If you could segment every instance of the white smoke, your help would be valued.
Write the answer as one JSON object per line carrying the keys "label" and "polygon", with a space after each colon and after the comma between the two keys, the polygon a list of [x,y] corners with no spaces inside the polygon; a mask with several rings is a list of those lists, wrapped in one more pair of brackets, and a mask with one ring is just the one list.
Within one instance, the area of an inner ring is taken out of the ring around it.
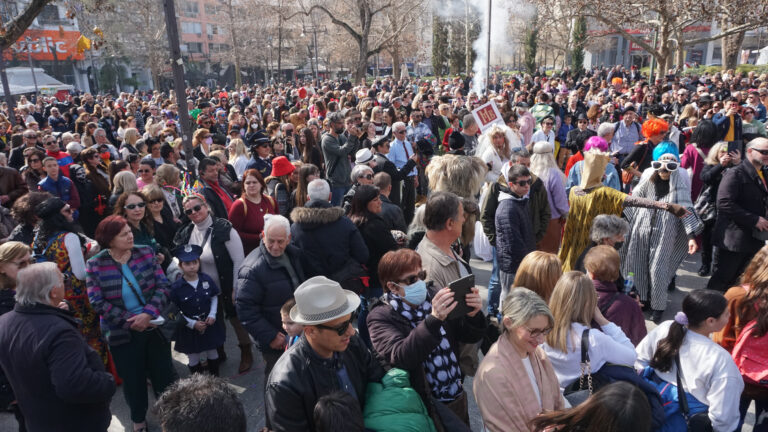
{"label": "white smoke", "polygon": [[[491,68],[496,64],[508,63],[519,40],[513,33],[523,31],[523,27],[512,29],[513,22],[524,23],[530,19],[535,13],[535,7],[522,0],[492,0],[490,13],[491,17]],[[488,30],[489,19],[488,0],[450,0],[441,2],[434,10],[442,17],[448,19],[465,19],[465,5],[469,2],[471,18],[480,20],[481,30],[477,39],[471,44],[476,56],[472,69],[474,76],[472,83],[472,90],[480,95],[485,87],[486,71],[486,66],[488,58]]]}

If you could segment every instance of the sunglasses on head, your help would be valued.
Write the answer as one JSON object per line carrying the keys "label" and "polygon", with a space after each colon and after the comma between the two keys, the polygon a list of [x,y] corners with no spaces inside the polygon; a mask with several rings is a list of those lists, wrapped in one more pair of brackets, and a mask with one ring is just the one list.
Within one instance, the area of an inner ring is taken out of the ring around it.
{"label": "sunglasses on head", "polygon": [[652,161],[651,164],[652,168],[657,171],[662,169],[662,168],[670,172],[677,170],[679,166],[679,162],[669,161]]}
{"label": "sunglasses on head", "polygon": [[143,202],[139,202],[141,203],[129,204],[124,206],[125,209],[129,210],[133,210],[137,208],[144,208],[146,204]]}
{"label": "sunglasses on head", "polygon": [[192,207],[188,209],[185,209],[184,213],[187,215],[190,215],[199,211],[203,208],[202,204],[199,204]]}
{"label": "sunglasses on head", "polygon": [[321,329],[330,330],[336,332],[338,336],[343,336],[347,331],[352,322],[355,317],[353,316],[348,320],[335,327],[328,326],[320,324],[317,324],[316,327]]}

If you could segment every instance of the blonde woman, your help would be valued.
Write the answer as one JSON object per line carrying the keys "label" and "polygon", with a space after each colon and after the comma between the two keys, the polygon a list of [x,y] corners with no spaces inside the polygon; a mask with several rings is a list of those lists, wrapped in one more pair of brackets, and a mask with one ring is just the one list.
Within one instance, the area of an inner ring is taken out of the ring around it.
{"label": "blonde woman", "polygon": [[489,166],[489,170],[486,175],[486,181],[493,183],[498,181],[503,165],[508,163],[511,155],[510,139],[507,132],[504,127],[498,125],[494,125],[485,133],[479,138],[479,146],[482,153],[479,154],[482,160]]}
{"label": "blonde woman", "polygon": [[486,430],[493,432],[521,431],[526,432],[530,430],[529,422],[541,413],[566,408],[566,404],[560,390],[556,373],[541,345],[554,326],[554,317],[544,300],[531,290],[521,287],[510,292],[504,302],[502,325],[502,332],[497,341],[490,349],[480,365],[473,383],[473,390]]}
{"label": "blonde woman", "polygon": [[199,160],[206,158],[209,154],[211,150],[210,147],[213,143],[212,136],[209,130],[204,128],[200,128],[194,132],[192,142],[194,148],[193,153],[195,157]]}
{"label": "blonde woman", "polygon": [[126,192],[134,192],[138,191],[138,187],[135,175],[130,171],[119,171],[113,179],[112,194],[109,199],[109,205],[113,208],[119,196]]}
{"label": "blonde woman", "polygon": [[123,160],[127,159],[129,154],[139,154],[138,150],[135,146],[136,142],[141,138],[139,131],[135,128],[127,128],[124,135],[122,144],[119,150],[121,156]]}
{"label": "blonde woman", "polygon": [[237,138],[230,141],[229,152],[229,164],[234,168],[237,175],[237,180],[242,181],[242,177],[249,160],[249,156],[244,143],[242,139]]}
{"label": "blonde woman", "polygon": [[560,247],[561,235],[569,209],[568,198],[565,191],[565,180],[563,172],[558,169],[554,156],[554,150],[549,142],[541,141],[534,144],[530,170],[535,175],[540,178],[545,187],[550,208],[550,220],[544,236],[537,245],[538,249],[546,252],[557,253]]}
{"label": "blonde woman", "polygon": [[533,251],[524,257],[519,266],[514,280],[513,287],[524,287],[530,289],[541,297],[545,302],[549,302],[550,298],[555,286],[562,275],[562,264],[558,257],[554,254],[541,251]]}
{"label": "blonde woman", "polygon": [[[578,380],[581,374],[580,362],[581,358],[581,340],[584,332],[588,331],[588,353],[590,360],[591,372],[597,372],[604,364],[608,363],[632,367],[637,357],[633,344],[618,326],[610,322],[603,316],[598,307],[598,297],[592,282],[588,276],[578,271],[571,271],[564,274],[555,286],[549,303],[554,319],[552,331],[547,335],[546,343],[543,347],[557,374],[560,387],[564,388]],[[589,328],[593,320],[599,325],[601,329]]]}

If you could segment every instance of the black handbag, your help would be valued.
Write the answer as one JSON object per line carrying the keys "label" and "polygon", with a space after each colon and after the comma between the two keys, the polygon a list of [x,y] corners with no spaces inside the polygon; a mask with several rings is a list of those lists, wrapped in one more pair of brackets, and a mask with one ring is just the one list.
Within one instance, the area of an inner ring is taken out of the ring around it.
{"label": "black handbag", "polygon": [[369,276],[364,266],[352,258],[349,258],[341,268],[330,275],[330,280],[331,279],[339,283],[343,289],[348,290],[360,295],[364,295],[368,288],[369,284]]}
{"label": "black handbag", "polygon": [[689,415],[689,407],[686,394],[682,386],[680,361],[678,352],[675,356],[677,384],[678,400],[681,412],[686,422],[688,432],[713,432],[711,421],[708,416],[708,411],[697,413],[693,415]]}
{"label": "black handbag", "polygon": [[582,332],[581,343],[581,373],[578,381],[571,384],[564,389],[564,396],[572,406],[577,406],[584,402],[596,391],[608,383],[603,377],[592,373],[588,351],[589,341],[589,327]]}
{"label": "black handbag", "polygon": [[[169,300],[168,304],[165,307],[160,313],[160,316],[165,320],[163,324],[156,327],[155,329],[166,342],[170,343],[179,327],[184,325],[186,321],[177,305]],[[122,276],[134,295],[142,306],[146,306],[146,303],[138,290],[124,273],[122,266],[118,263]]]}
{"label": "black handbag", "polygon": [[694,205],[694,210],[703,222],[708,222],[716,220],[716,204],[714,198],[715,192],[711,186],[706,186],[701,192]]}

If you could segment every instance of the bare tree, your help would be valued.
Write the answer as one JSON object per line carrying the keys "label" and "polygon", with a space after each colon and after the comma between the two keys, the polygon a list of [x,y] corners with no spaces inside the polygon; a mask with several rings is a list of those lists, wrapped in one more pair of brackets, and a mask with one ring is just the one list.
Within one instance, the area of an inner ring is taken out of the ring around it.
{"label": "bare tree", "polygon": [[[369,58],[383,50],[411,24],[417,17],[417,10],[422,6],[422,0],[413,0],[406,2],[399,2],[391,0],[342,0],[338,1],[322,0],[313,0],[313,4],[305,5],[299,0],[300,11],[285,17],[290,19],[299,14],[308,15],[313,11],[319,11],[326,15],[333,24],[341,28],[353,38],[357,45],[357,61],[354,68],[355,81],[358,82],[365,77]],[[399,17],[394,23],[381,17],[390,9],[396,10]],[[400,5],[399,11],[395,5]]]}
{"label": "bare tree", "polygon": [[26,6],[18,15],[6,23],[0,21],[0,53],[8,48],[18,40],[32,23],[37,16],[43,9],[47,5],[53,0],[31,0]]}

